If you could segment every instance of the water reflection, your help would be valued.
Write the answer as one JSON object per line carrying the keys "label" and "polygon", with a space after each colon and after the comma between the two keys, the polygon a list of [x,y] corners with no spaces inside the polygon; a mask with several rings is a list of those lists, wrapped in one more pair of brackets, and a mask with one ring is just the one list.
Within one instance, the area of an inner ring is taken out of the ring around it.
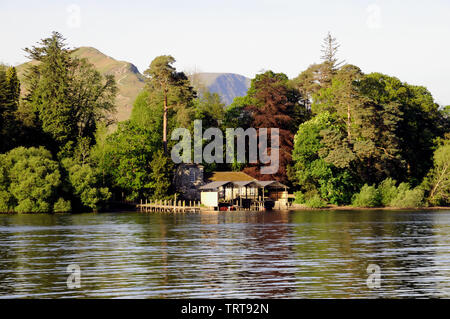
{"label": "water reflection", "polygon": [[[305,211],[301,212],[184,214],[180,215],[126,213],[112,214],[50,215],[0,215],[0,298],[21,297],[60,297],[215,298],[271,298],[446,297],[450,297],[450,212],[362,211]],[[70,264],[78,264],[82,271],[82,289],[68,290],[66,267]],[[366,284],[367,274],[366,269],[369,264],[378,264],[382,271],[381,289],[369,289]]]}

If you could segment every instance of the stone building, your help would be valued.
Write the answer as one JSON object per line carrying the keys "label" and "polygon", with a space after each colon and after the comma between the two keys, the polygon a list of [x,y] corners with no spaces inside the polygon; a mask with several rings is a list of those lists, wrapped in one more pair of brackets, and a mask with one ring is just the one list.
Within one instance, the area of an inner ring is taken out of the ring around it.
{"label": "stone building", "polygon": [[199,201],[200,199],[200,187],[205,184],[204,179],[204,169],[203,165],[193,164],[179,164],[175,172],[174,180],[174,184],[178,193],[186,200]]}

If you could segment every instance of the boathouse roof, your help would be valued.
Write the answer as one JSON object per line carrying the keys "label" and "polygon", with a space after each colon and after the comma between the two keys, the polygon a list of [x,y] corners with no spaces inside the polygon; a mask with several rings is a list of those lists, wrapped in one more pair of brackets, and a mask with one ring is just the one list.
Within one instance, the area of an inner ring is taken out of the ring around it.
{"label": "boathouse roof", "polygon": [[212,182],[217,181],[241,182],[247,181],[249,182],[254,181],[255,181],[255,179],[249,175],[243,172],[230,172],[232,171],[224,172],[219,172],[217,171],[212,173],[212,175],[208,177],[208,180]]}

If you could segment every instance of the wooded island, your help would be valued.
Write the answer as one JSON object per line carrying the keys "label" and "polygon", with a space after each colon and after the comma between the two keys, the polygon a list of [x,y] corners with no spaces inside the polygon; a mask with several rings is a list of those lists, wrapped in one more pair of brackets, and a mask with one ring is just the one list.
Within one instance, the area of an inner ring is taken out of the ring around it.
{"label": "wooded island", "polygon": [[341,62],[337,58],[339,43],[329,34],[323,41],[321,63],[312,65],[291,80],[285,74],[265,71],[255,76],[246,96],[236,97],[231,105],[225,106],[220,97],[196,81],[195,73],[189,75],[174,69],[175,58],[168,56],[158,56],[144,73],[145,85],[135,100],[130,119],[120,122],[115,121],[117,85],[113,75],[103,75],[87,60],[74,56],[74,50],[68,48],[61,34],[54,32],[51,36],[26,49],[30,62],[20,81],[15,67],[0,65],[0,212],[35,213],[95,211],[111,208],[111,203],[124,200],[137,202],[143,198],[160,201],[181,198],[174,184],[177,167],[170,158],[170,150],[175,143],[168,138],[174,129],[181,127],[193,130],[193,120],[202,120],[202,130],[210,128],[278,128],[280,133],[279,171],[272,175],[260,174],[261,163],[202,163],[205,173],[222,172],[242,172],[259,181],[275,181],[289,188],[295,195],[295,202],[315,209],[332,205],[352,205],[356,207],[388,207],[407,208],[450,205],[450,106],[438,105],[426,87],[408,84],[392,76],[379,73],[364,74],[357,66]]}

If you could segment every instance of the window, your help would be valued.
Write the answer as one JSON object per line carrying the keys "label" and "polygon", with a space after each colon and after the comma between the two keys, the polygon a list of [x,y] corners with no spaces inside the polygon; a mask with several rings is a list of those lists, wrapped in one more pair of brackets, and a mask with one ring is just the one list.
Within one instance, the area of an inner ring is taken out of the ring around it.
{"label": "window", "polygon": [[192,183],[196,181],[197,177],[196,176],[196,171],[194,169],[190,169],[189,174],[189,179],[191,183],[192,181]]}

